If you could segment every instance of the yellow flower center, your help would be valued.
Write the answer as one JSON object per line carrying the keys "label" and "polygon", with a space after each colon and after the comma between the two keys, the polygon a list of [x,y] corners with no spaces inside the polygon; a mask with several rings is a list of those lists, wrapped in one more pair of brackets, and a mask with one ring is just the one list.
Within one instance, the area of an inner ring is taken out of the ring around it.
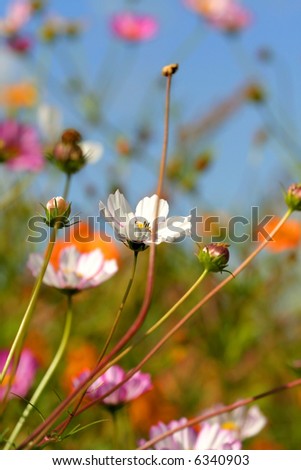
{"label": "yellow flower center", "polygon": [[223,429],[231,431],[237,431],[238,429],[238,428],[235,422],[231,421],[230,421],[223,423],[221,426]]}
{"label": "yellow flower center", "polygon": [[138,229],[141,230],[149,232],[151,232],[150,225],[147,221],[142,222],[140,221],[135,221],[135,224]]}

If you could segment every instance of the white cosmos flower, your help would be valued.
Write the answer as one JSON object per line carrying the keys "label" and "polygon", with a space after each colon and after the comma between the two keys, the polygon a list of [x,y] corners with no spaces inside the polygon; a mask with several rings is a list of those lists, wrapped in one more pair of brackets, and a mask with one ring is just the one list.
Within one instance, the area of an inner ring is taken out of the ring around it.
{"label": "white cosmos flower", "polygon": [[[114,230],[116,238],[135,251],[141,251],[147,248],[148,244],[154,243],[159,244],[163,242],[171,243],[177,241],[182,241],[186,235],[190,235],[191,227],[190,216],[186,217],[173,217],[167,218],[169,206],[166,200],[162,199],[158,200],[158,196],[155,194],[150,197],[145,197],[138,203],[134,212],[123,195],[118,189],[114,194],[110,194],[106,205],[100,200],[99,208],[106,221],[110,223]],[[152,232],[154,225],[157,214],[157,232],[153,239]]]}
{"label": "white cosmos flower", "polygon": [[199,450],[237,450],[241,449],[241,442],[237,439],[235,435],[232,431],[224,429],[217,423],[213,424],[209,424],[208,422],[204,422],[195,442],[194,449]]}
{"label": "white cosmos flower", "polygon": [[88,164],[93,164],[100,160],[102,157],[104,150],[104,149],[103,145],[99,142],[87,140],[82,141],[78,144],[81,148],[86,159]]}
{"label": "white cosmos flower", "polygon": [[[95,287],[110,278],[118,269],[116,260],[105,260],[102,252],[99,248],[87,253],[80,253],[75,246],[70,246],[62,250],[60,256],[58,269],[56,270],[50,262],[48,265],[43,280],[46,285],[69,291],[79,291],[88,288]],[[28,267],[34,276],[38,276],[41,270],[43,263],[45,257],[41,254],[34,253],[29,255]]]}
{"label": "white cosmos flower", "polygon": [[[253,406],[249,408],[245,407],[241,407],[234,410],[230,412],[221,414],[207,420],[208,423],[213,424],[219,424],[223,429],[230,430],[234,433],[236,437],[242,440],[253,436],[259,433],[267,423],[267,419],[261,412],[258,406]],[[204,414],[210,413],[214,411],[217,411],[225,405],[220,404],[206,411]]]}
{"label": "white cosmos flower", "polygon": [[44,103],[38,107],[37,112],[37,120],[42,137],[48,141],[46,142],[55,142],[59,137],[62,128],[63,118],[61,110],[56,106]]}
{"label": "white cosmos flower", "polygon": [[[177,431],[154,444],[154,449],[159,450],[232,450],[230,449],[239,450],[241,447],[241,443],[231,431],[223,429],[216,423],[212,425],[206,422],[202,424],[201,431],[197,432],[194,428],[188,426],[181,430]],[[187,423],[187,418],[181,418],[180,420],[171,422],[167,424],[160,422],[156,425],[152,426],[150,430],[150,439],[156,438],[166,432],[175,429],[179,426]],[[138,444],[143,445],[146,440],[141,440]]]}

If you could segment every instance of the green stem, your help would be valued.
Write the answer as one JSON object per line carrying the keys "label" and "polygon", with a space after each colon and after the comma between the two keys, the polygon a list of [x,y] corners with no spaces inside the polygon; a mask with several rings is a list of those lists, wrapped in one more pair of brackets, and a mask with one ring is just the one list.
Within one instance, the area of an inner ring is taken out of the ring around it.
{"label": "green stem", "polygon": [[70,188],[71,181],[71,177],[72,175],[68,173],[66,175],[66,180],[63,194],[63,198],[66,200],[68,196]]}
{"label": "green stem", "polygon": [[2,383],[5,377],[10,364],[14,355],[18,350],[20,353],[23,340],[26,334],[29,323],[33,314],[37,299],[39,294],[43,279],[45,273],[52,253],[55,242],[57,232],[58,228],[55,226],[51,234],[50,240],[45,254],[44,260],[41,271],[36,281],[29,304],[25,313],[18,331],[0,376],[0,384]]}
{"label": "green stem", "polygon": [[[110,332],[102,351],[98,359],[97,364],[102,360],[105,354],[116,329],[122,312],[128,296],[130,292],[133,282],[136,270],[138,254],[135,250],[134,255],[134,260],[132,272],[130,279],[129,279],[127,287],[122,300],[113,325]],[[75,415],[79,407],[80,406],[85,395],[88,387],[83,390],[83,391],[74,409],[70,414],[66,422],[62,428],[61,433],[65,430],[70,423],[72,419]]]}
{"label": "green stem", "polygon": [[145,332],[144,337],[147,336],[157,329],[162,323],[166,321],[177,308],[187,299],[190,295],[200,284],[204,279],[208,273],[208,269],[205,269],[201,275],[193,285],[188,290],[170,309],[166,314],[162,317],[151,327]]}
{"label": "green stem", "polygon": [[239,408],[244,407],[259,400],[278,393],[289,390],[296,387],[301,385],[301,379],[297,379],[269,390],[249,398],[241,399],[233,404],[221,407],[212,412],[204,413],[194,418],[190,419],[184,424],[176,427],[161,434],[146,442],[137,449],[139,450],[144,450],[149,448],[161,440],[166,438],[169,436],[186,428],[198,425],[203,422],[220,415],[231,412]]}
{"label": "green stem", "polygon": [[113,324],[110,332],[107,339],[102,351],[98,359],[98,363],[102,360],[107,350],[118,324],[127,299],[131,289],[133,282],[136,270],[137,263],[138,253],[137,251],[134,251],[134,260],[131,277],[130,278],[125,292],[118,311]]}
{"label": "green stem", "polygon": [[[122,382],[116,386],[116,389],[128,381],[165,343],[180,327],[184,324],[207,302],[220,290],[233,279],[262,251],[269,241],[277,232],[293,212],[292,209],[288,209],[283,217],[269,235],[248,257],[234,272],[213,289],[203,298],[163,337],[130,372]],[[64,409],[75,399],[76,395],[75,393],[67,398],[52,414],[52,415],[29,436],[21,444],[17,449],[31,448],[41,440],[53,423]],[[80,409],[77,414],[80,414],[95,403],[95,400]],[[94,374],[92,378],[87,382],[87,386],[95,380],[104,370],[99,371],[99,375]],[[114,386],[107,393],[102,396],[102,399],[116,390]],[[107,361],[106,366],[109,365]]]}
{"label": "green stem", "polygon": [[15,441],[25,422],[31,411],[34,409],[37,402],[52,376],[58,365],[66,348],[66,347],[70,334],[72,319],[72,297],[68,295],[68,305],[66,315],[64,328],[63,333],[59,347],[49,367],[37,388],[34,393],[20,418],[10,436],[3,450],[9,450]]}
{"label": "green stem", "polygon": [[208,273],[208,270],[205,269],[201,275],[196,281],[188,290],[164,315],[139,338],[131,345],[124,350],[109,363],[106,367],[106,370],[113,365],[118,362],[126,355],[145,338],[152,333],[174,313],[174,312],[191,294],[200,284],[204,279]]}

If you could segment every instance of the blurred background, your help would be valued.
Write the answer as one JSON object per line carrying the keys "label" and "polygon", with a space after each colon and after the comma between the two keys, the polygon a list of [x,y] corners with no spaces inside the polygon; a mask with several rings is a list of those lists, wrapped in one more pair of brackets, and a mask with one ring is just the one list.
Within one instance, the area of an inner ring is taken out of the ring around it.
{"label": "blurred background", "polygon": [[[75,127],[86,141],[92,141],[101,147],[101,159],[88,164],[72,178],[69,197],[74,213],[79,213],[82,220],[98,215],[98,203],[118,187],[134,207],[139,200],[155,191],[163,138],[165,83],[160,71],[167,63],[180,63],[172,84],[170,138],[164,195],[170,201],[170,215],[185,215],[195,207],[201,215],[220,216],[220,225],[227,226],[232,216],[241,215],[250,218],[251,206],[259,206],[260,215],[281,215],[285,210],[281,188],[301,178],[300,106],[301,94],[299,83],[301,73],[300,28],[301,4],[281,0],[247,0],[239,2],[248,14],[245,24],[214,23],[187,0],[123,0],[31,1],[31,14],[12,28],[9,23],[12,1],[2,0],[0,7],[0,103],[1,125],[12,118],[36,129],[43,155],[51,150],[64,128]],[[122,412],[122,428],[131,431],[128,448],[147,435],[150,426],[161,420],[166,422],[185,416],[192,417],[216,403],[227,403],[273,388],[300,375],[300,236],[300,218],[297,213],[268,248],[248,269],[217,296],[150,361],[145,370],[152,374],[154,389],[134,401]],[[0,217],[0,305],[1,313],[0,348],[9,347],[28,303],[34,281],[25,266],[30,252],[43,251],[44,247],[27,242],[29,218],[41,211],[40,204],[63,192],[65,175],[47,162],[37,171],[13,171],[2,155]],[[113,243],[120,268],[114,279],[95,289],[81,293],[75,299],[76,312],[70,344],[65,358],[39,406],[43,417],[70,391],[72,376],[94,360],[105,339],[122,297],[129,276],[131,253],[119,243]],[[164,314],[192,284],[200,273],[194,242],[188,240],[183,245],[158,247],[154,299],[146,324],[150,325]],[[301,392],[296,389],[264,400],[258,404],[269,422],[261,434],[245,442],[245,448],[300,449],[301,432],[298,418],[301,412]],[[39,360],[41,376],[54,354],[60,337],[64,295],[44,285],[26,343]],[[111,427],[98,424],[59,443],[54,448],[111,448]],[[211,275],[160,331],[160,335],[139,346],[137,353],[128,356],[122,365],[128,370],[164,332],[223,277]],[[148,254],[139,255],[138,273],[116,337],[120,337],[135,318],[143,297]],[[146,35],[116,27],[116,16],[126,12],[146,16],[154,23]],[[229,269],[234,269],[257,244],[249,239],[244,244],[231,243]],[[110,419],[108,412],[99,406],[79,418],[82,425],[96,419]],[[25,404],[20,400],[12,400],[5,425],[15,422]],[[40,422],[40,416],[33,413],[24,432],[24,436]],[[0,131],[0,155],[5,142]],[[219,232],[217,224],[208,236]],[[244,229],[252,236],[251,224]]]}

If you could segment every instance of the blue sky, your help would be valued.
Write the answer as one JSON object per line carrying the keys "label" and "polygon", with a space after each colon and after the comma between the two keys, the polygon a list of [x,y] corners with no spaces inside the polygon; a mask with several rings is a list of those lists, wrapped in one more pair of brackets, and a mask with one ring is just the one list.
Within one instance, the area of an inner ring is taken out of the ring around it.
{"label": "blue sky", "polygon": [[[73,1],[49,0],[49,12],[84,21],[86,30],[81,41],[68,42],[50,49],[38,48],[35,57],[36,71],[42,62],[56,80],[44,77],[43,99],[48,103],[62,105],[64,112],[64,126],[78,126],[86,137],[103,141],[105,148],[104,158],[93,167],[86,168],[73,184],[71,196],[81,210],[84,206],[81,190],[93,186],[96,200],[106,197],[110,185],[118,174],[127,191],[127,195],[133,204],[141,197],[152,192],[155,185],[152,168],[156,168],[161,150],[164,94],[164,79],[160,76],[161,66],[171,62],[179,62],[180,68],[173,81],[171,128],[169,152],[172,157],[178,150],[178,128],[201,117],[250,78],[259,78],[267,90],[268,104],[276,122],[286,128],[260,148],[253,148],[254,135],[266,122],[266,111],[247,103],[214,133],[188,147],[192,155],[209,147],[214,152],[214,163],[200,179],[198,193],[190,197],[179,193],[174,202],[176,207],[186,211],[194,205],[218,211],[247,210],[253,204],[261,204],[264,197],[275,193],[277,201],[281,204],[280,184],[301,176],[288,171],[286,160],[300,161],[301,141],[299,137],[300,121],[300,72],[301,60],[300,35],[301,3],[296,0],[251,0],[242,2],[254,15],[253,25],[236,38],[230,38],[204,23],[196,14],[184,7],[181,0],[79,0]],[[113,38],[108,26],[109,17],[114,13],[128,9],[157,16],[160,26],[159,35],[153,40],[140,45],[127,45]],[[57,92],[57,83],[64,80],[66,72],[74,72],[85,84],[85,89],[101,94],[101,113],[111,125],[87,126],[79,108],[74,106],[64,91]],[[126,167],[115,155],[112,139],[121,134],[131,137],[138,126],[151,123],[153,131],[152,143],[136,162],[132,162]],[[263,47],[272,50],[273,60],[265,64],[258,62],[258,50]],[[278,143],[282,132],[288,135],[289,146]],[[24,62],[21,73],[30,75],[34,70]],[[1,5],[2,13],[7,2],[3,1]]]}

